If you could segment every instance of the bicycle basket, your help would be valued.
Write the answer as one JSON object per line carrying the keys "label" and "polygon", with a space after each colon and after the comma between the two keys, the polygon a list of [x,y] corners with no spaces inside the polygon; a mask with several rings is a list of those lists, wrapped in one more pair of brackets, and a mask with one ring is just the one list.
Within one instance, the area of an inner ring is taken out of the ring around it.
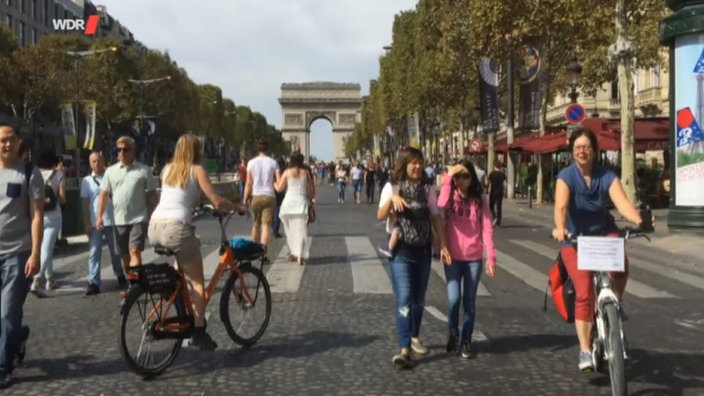
{"label": "bicycle basket", "polygon": [[254,260],[259,258],[263,256],[265,252],[265,246],[261,244],[255,242],[250,239],[242,238],[234,238],[229,242],[236,260],[241,261]]}
{"label": "bicycle basket", "polygon": [[163,263],[159,264],[148,264],[140,266],[138,270],[139,278],[141,283],[144,284],[151,293],[169,293],[173,292],[180,277],[176,269],[175,269],[168,263]]}

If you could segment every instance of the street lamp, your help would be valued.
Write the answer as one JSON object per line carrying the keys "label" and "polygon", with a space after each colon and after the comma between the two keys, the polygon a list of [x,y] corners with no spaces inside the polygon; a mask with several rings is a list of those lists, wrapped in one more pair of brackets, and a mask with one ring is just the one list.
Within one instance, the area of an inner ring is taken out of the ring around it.
{"label": "street lamp", "polygon": [[79,118],[80,92],[80,85],[79,62],[82,58],[91,55],[109,52],[115,52],[119,49],[115,46],[106,48],[80,51],[65,51],[66,54],[73,57],[76,79],[75,113],[74,114],[75,124],[74,124],[76,140],[76,176],[81,177],[81,144],[79,140]]}
{"label": "street lamp", "polygon": [[571,103],[577,103],[577,99],[579,94],[576,90],[581,74],[582,70],[582,66],[578,62],[576,57],[572,56],[569,62],[566,67],[567,72],[568,82],[571,88],[569,96]]}
{"label": "street lamp", "polygon": [[470,112],[466,110],[462,110],[460,113],[460,117],[462,133],[462,149],[461,156],[464,157],[466,148],[468,144],[468,127],[470,119]]}
{"label": "street lamp", "polygon": [[[162,77],[157,78],[140,80],[132,79],[127,79],[131,83],[139,85],[139,131],[140,135],[144,134],[144,118],[145,118],[143,106],[144,102],[144,86],[154,83],[169,80],[171,80],[171,76],[167,75]],[[154,144],[153,166],[157,167],[158,161],[158,157],[156,148],[156,144]],[[140,136],[144,139],[145,147],[146,147],[147,140],[146,136]],[[156,137],[152,138],[156,140]]]}

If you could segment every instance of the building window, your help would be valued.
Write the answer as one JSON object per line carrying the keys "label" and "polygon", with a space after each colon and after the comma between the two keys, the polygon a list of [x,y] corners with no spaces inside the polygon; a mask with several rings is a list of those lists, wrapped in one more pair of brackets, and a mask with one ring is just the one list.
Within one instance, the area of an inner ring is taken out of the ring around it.
{"label": "building window", "polygon": [[6,0],[6,2],[7,6],[11,8],[13,5],[13,0]]}
{"label": "building window", "polygon": [[18,21],[17,30],[18,42],[21,47],[24,47],[26,44],[25,29],[25,25],[23,21]]}
{"label": "building window", "polygon": [[31,31],[31,44],[36,44],[38,40],[37,31],[37,29],[36,28],[32,28]]}
{"label": "building window", "polygon": [[51,11],[50,4],[50,0],[44,0],[43,13],[44,20],[44,24],[45,26],[49,26],[50,22],[50,9]]}
{"label": "building window", "polygon": [[13,18],[11,14],[7,14],[6,18],[6,22],[9,27],[12,28],[13,26]]}
{"label": "building window", "polygon": [[32,19],[37,20],[39,19],[39,16],[37,12],[37,1],[39,0],[30,0],[31,2],[30,10]]}
{"label": "building window", "polygon": [[660,73],[661,75],[660,65],[656,66],[652,70],[652,86],[655,87],[659,87],[661,86]]}
{"label": "building window", "polygon": [[18,0],[19,2],[19,9],[21,13],[25,14],[26,12],[26,0]]}

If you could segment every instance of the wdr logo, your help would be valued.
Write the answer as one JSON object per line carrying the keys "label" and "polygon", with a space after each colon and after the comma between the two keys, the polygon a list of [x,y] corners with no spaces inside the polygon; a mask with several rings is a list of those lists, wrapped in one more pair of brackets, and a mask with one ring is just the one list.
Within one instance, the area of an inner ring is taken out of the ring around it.
{"label": "wdr logo", "polygon": [[55,31],[83,31],[87,35],[94,35],[97,29],[100,17],[99,15],[90,15],[86,21],[79,19],[52,19],[53,27]]}

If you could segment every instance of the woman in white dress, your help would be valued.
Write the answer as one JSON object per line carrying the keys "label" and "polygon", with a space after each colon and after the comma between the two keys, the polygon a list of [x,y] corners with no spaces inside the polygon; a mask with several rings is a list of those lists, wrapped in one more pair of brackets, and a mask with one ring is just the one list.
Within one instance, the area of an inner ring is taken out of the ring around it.
{"label": "woman in white dress", "polygon": [[299,265],[303,265],[307,255],[306,245],[308,234],[308,208],[313,205],[315,193],[312,178],[303,163],[304,156],[300,153],[295,153],[291,156],[289,167],[282,175],[275,187],[276,191],[280,192],[287,191],[280,208],[279,215],[284,228],[290,253],[289,259],[297,261]]}

